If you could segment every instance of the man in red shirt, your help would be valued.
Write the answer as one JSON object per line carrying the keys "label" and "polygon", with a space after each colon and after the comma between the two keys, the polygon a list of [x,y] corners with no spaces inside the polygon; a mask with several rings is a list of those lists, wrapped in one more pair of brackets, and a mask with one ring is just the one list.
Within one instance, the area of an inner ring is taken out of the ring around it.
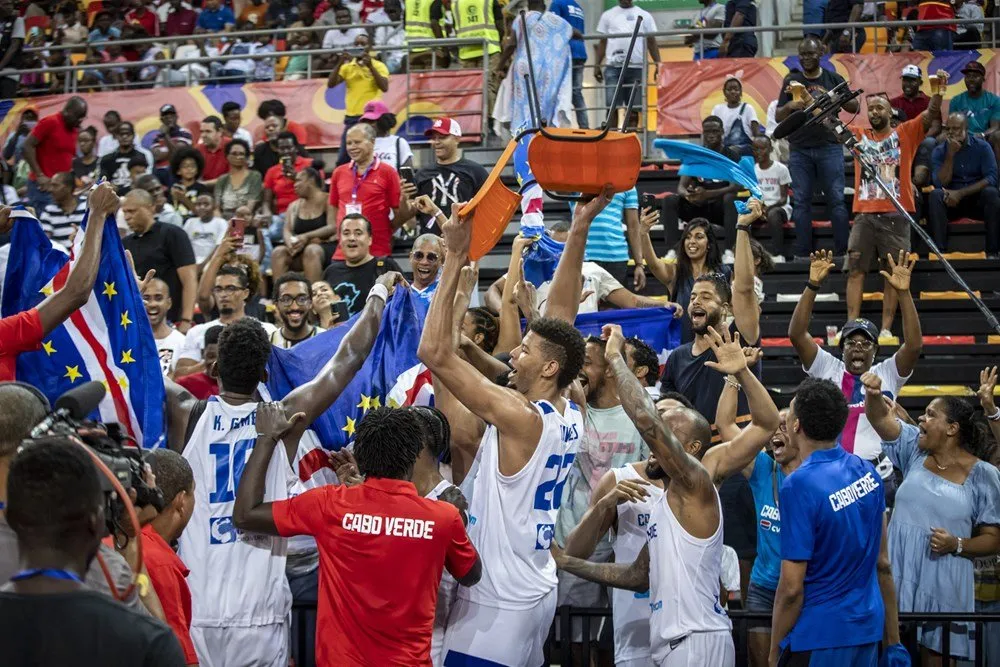
{"label": "man in red shirt", "polygon": [[481,576],[481,562],[467,535],[459,510],[449,503],[421,498],[410,480],[424,438],[418,416],[408,409],[379,408],[369,411],[357,427],[354,455],[365,481],[357,486],[329,486],[313,489],[287,501],[263,503],[266,471],[277,442],[305,416],[297,413],[289,420],[280,403],[262,403],[256,413],[257,440],[238,487],[232,521],[242,530],[280,536],[309,535],[316,537],[320,558],[320,588],[316,633],[317,665],[398,665],[431,666],[430,649],[438,586],[445,566],[461,585],[473,586]]}
{"label": "man in red shirt", "polygon": [[165,24],[165,32],[167,36],[191,35],[194,31],[198,16],[197,12],[183,5],[183,0],[169,0],[170,7]]}
{"label": "man in red shirt", "polygon": [[[102,224],[88,224],[78,261],[71,269],[63,288],[47,297],[35,308],[0,319],[0,382],[15,380],[16,360],[18,353],[39,350],[44,338],[87,302],[93,289],[97,274],[101,252],[105,218],[116,213],[119,206],[119,198],[110,184],[104,183],[97,187],[90,196],[88,204],[91,219]],[[10,207],[0,206],[0,234],[10,233],[13,223]],[[38,224],[30,220],[21,224]],[[19,287],[7,284],[8,288]]]}
{"label": "man in red shirt", "polygon": [[279,164],[271,167],[265,174],[263,181],[263,191],[262,202],[259,214],[263,216],[282,215],[288,207],[297,197],[294,190],[294,184],[296,175],[299,171],[312,164],[312,159],[298,155],[298,142],[294,134],[288,131],[283,131],[278,136],[276,142],[276,149],[279,156]]}
{"label": "man in red shirt", "polygon": [[132,0],[131,4],[133,8],[125,14],[125,23],[130,24],[137,25],[143,29],[148,37],[158,37],[160,33],[159,19],[156,13],[149,10],[146,6],[146,0]]}
{"label": "man in red shirt", "polygon": [[156,478],[156,484],[163,494],[165,507],[151,522],[142,528],[141,537],[145,566],[168,623],[181,645],[187,665],[197,665],[199,661],[190,636],[191,608],[191,594],[186,580],[189,570],[169,545],[178,539],[190,520],[194,509],[194,483],[193,472],[188,462],[179,453],[161,447],[148,453],[145,458]]}
{"label": "man in red shirt", "polygon": [[[362,123],[349,129],[346,135],[346,149],[351,161],[336,168],[332,174],[329,202],[337,211],[336,217],[338,225],[347,214],[363,215],[370,222],[372,240],[371,253],[376,256],[386,256],[392,253],[391,237],[397,225],[393,225],[394,220],[401,221],[407,217],[399,215],[401,200],[401,189],[399,175],[392,166],[374,156],[375,130],[370,124]],[[332,259],[344,259],[343,250],[338,246]]]}
{"label": "man in red shirt", "polygon": [[195,148],[204,156],[205,164],[200,178],[201,182],[208,186],[214,186],[216,180],[222,175],[229,172],[230,166],[225,153],[225,148],[230,140],[225,138],[222,131],[223,125],[222,120],[215,115],[204,118],[200,125],[200,141]]}
{"label": "man in red shirt", "polygon": [[61,112],[42,118],[33,129],[23,145],[23,155],[30,168],[27,190],[27,202],[38,214],[52,201],[48,191],[51,177],[60,172],[72,171],[72,163],[77,151],[77,140],[80,124],[87,114],[87,104],[82,97],[73,96],[66,103]]}

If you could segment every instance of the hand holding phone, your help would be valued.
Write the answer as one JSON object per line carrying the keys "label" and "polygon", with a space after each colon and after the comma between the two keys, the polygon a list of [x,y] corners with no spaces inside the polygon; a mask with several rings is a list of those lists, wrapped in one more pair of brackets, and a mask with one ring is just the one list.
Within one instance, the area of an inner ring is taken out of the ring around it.
{"label": "hand holding phone", "polygon": [[228,235],[233,239],[235,247],[240,248],[244,246],[246,222],[243,218],[235,217],[230,220],[229,224]]}
{"label": "hand holding phone", "polygon": [[641,206],[640,210],[644,210],[650,208],[655,209],[659,208],[656,198],[653,194],[648,193],[644,193],[641,197]]}
{"label": "hand holding phone", "polygon": [[414,171],[412,167],[404,166],[399,168],[399,175],[402,180],[412,183],[414,182]]}

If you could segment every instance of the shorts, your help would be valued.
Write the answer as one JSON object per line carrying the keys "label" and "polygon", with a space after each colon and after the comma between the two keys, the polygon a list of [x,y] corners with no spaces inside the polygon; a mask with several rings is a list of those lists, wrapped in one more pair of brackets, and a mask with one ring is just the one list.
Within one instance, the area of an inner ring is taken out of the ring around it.
{"label": "shorts", "polygon": [[544,663],[543,646],[547,639],[556,610],[557,592],[554,588],[533,607],[526,609],[502,609],[473,602],[463,598],[457,599],[452,608],[444,638],[444,667],[501,665],[523,665],[533,667]]}
{"label": "shorts", "polygon": [[[751,612],[773,614],[775,596],[777,590],[770,590],[762,586],[751,580],[748,587],[746,601],[746,605],[747,611]],[[769,634],[771,626],[771,620],[750,620],[748,626],[751,631],[761,632],[766,630]]]}
{"label": "shorts", "polygon": [[878,642],[857,646],[810,650],[793,652],[787,649],[783,650],[778,661],[778,667],[877,667],[879,654],[878,649]]}
{"label": "shorts", "polygon": [[[714,667],[735,667],[735,649],[732,634],[728,631],[693,633],[671,643],[671,647],[667,647],[665,656],[654,662],[659,667],[704,667],[710,665]],[[654,649],[654,654],[658,654],[663,651]]]}
{"label": "shorts", "polygon": [[251,664],[257,667],[288,667],[290,623],[243,627],[225,627],[191,626],[190,634],[201,667],[244,667]]}
{"label": "shorts", "polygon": [[[559,582],[558,589],[557,607],[567,606],[576,607],[607,607],[609,603],[607,589],[599,584],[581,579],[567,572],[560,570],[557,574]],[[583,643],[585,621],[590,623],[587,635],[591,641],[597,641],[600,635],[601,619],[594,617],[588,618],[574,616],[571,620],[571,643]],[[607,558],[596,558],[592,556],[589,560],[596,562],[607,562],[611,559],[609,553]]]}
{"label": "shorts", "polygon": [[887,255],[892,255],[893,259],[898,260],[899,251],[910,252],[910,231],[908,221],[902,216],[894,214],[868,214],[862,213],[855,216],[848,243],[848,254],[845,259],[844,270],[850,272],[868,272],[885,263]]}

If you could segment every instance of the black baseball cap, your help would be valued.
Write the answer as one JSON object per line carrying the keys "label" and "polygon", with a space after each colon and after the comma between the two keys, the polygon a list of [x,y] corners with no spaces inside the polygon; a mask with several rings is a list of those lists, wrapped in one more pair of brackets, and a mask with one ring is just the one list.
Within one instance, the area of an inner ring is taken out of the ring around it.
{"label": "black baseball cap", "polygon": [[177,114],[176,108],[171,104],[165,104],[161,106],[159,111],[160,115],[168,114],[170,113]]}
{"label": "black baseball cap", "polygon": [[862,318],[858,318],[848,322],[843,328],[841,332],[840,343],[841,347],[849,336],[855,333],[861,333],[871,340],[873,343],[878,344],[879,336],[879,330],[874,323],[869,320]]}

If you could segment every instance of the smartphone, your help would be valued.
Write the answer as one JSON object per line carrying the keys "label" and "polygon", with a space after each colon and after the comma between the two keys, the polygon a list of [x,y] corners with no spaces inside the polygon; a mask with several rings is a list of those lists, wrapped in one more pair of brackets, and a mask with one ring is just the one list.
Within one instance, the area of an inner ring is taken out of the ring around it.
{"label": "smartphone", "polygon": [[648,208],[657,209],[659,208],[659,204],[656,198],[653,194],[648,193],[644,193],[641,197],[641,209],[644,210]]}
{"label": "smartphone", "polygon": [[331,312],[334,316],[334,322],[341,323],[346,321],[350,318],[346,303],[342,301],[330,304]]}
{"label": "smartphone", "polygon": [[414,171],[412,167],[404,166],[399,168],[399,175],[401,179],[409,182],[414,184]]}
{"label": "smartphone", "polygon": [[236,242],[237,247],[242,247],[244,244],[245,236],[246,221],[241,218],[235,217],[230,220],[229,225],[228,233]]}

